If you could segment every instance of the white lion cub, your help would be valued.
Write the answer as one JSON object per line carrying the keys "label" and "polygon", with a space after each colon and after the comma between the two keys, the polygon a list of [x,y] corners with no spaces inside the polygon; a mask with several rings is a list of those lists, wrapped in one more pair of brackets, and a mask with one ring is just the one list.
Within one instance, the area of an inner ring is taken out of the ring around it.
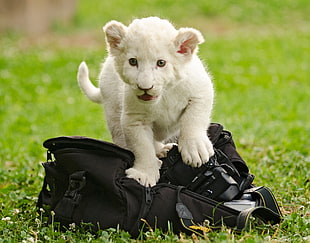
{"label": "white lion cub", "polygon": [[213,147],[207,135],[206,131],[209,125],[213,101],[214,92],[211,80],[202,63],[196,54],[198,45],[204,41],[200,32],[191,28],[181,28],[176,30],[170,22],[156,17],[150,17],[141,19],[135,19],[128,27],[117,21],[111,21],[104,26],[109,55],[103,64],[99,79],[99,88],[95,87],[88,78],[88,69],[84,61],[80,65],[78,75],[78,81],[82,90],[91,101],[104,104],[108,126],[114,142],[118,145],[129,149],[135,154],[134,166],[126,170],[127,177],[135,179],[144,186],[154,186],[158,180],[161,162],[158,158],[165,156],[173,144],[164,144],[165,140],[172,136],[178,135],[178,147],[184,162],[194,167],[198,167],[207,161],[214,154]]}

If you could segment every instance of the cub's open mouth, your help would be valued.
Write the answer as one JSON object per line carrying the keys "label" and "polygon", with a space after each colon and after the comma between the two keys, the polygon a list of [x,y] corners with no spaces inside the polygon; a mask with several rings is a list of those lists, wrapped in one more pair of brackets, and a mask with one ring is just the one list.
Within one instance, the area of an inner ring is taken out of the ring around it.
{"label": "cub's open mouth", "polygon": [[154,100],[158,98],[158,96],[153,96],[146,93],[142,94],[144,95],[137,96],[138,98],[144,101],[150,101]]}

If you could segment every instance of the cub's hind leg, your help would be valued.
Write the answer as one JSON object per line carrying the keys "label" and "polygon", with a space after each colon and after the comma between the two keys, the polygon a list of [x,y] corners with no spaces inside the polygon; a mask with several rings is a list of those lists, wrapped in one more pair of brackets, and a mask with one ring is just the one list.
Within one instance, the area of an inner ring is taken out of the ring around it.
{"label": "cub's hind leg", "polygon": [[156,154],[156,155],[158,158],[162,158],[167,157],[168,152],[171,150],[174,145],[176,145],[176,143],[168,143],[166,144],[156,141],[154,143]]}

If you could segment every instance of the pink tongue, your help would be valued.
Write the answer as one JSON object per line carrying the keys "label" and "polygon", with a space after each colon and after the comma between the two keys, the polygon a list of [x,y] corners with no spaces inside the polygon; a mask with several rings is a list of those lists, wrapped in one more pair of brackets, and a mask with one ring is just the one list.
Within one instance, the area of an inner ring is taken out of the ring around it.
{"label": "pink tongue", "polygon": [[147,101],[153,100],[157,98],[157,96],[152,96],[145,93],[145,94],[138,96],[138,98],[142,100]]}

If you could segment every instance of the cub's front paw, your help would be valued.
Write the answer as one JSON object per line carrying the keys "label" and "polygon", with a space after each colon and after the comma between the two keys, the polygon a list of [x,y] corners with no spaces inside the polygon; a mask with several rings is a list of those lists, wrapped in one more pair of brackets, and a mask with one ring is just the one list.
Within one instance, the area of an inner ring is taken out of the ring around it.
{"label": "cub's front paw", "polygon": [[187,139],[185,138],[179,140],[179,150],[181,154],[183,162],[193,167],[200,167],[200,166],[208,161],[210,157],[214,156],[214,151],[213,146],[211,142],[207,136],[203,136],[199,137]]}
{"label": "cub's front paw", "polygon": [[127,177],[130,178],[134,179],[142,185],[146,187],[151,187],[155,185],[159,179],[160,175],[159,172],[159,168],[138,169],[134,167],[127,169],[126,172]]}

